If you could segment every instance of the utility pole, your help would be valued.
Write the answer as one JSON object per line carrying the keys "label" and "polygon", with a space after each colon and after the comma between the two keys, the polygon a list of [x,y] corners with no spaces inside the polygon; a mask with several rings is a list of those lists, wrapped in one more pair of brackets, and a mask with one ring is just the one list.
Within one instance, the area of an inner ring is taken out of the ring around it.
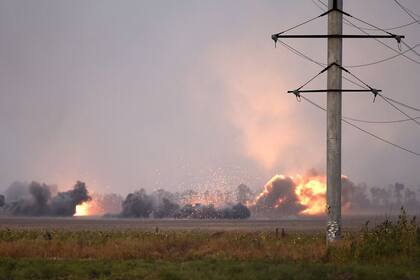
{"label": "utility pole", "polygon": [[[341,134],[342,112],[342,93],[353,92],[370,92],[376,97],[382,91],[371,87],[353,74],[342,65],[342,46],[343,38],[349,39],[376,38],[391,38],[400,43],[404,36],[394,34],[368,23],[349,14],[343,10],[343,0],[328,0],[328,10],[317,17],[313,18],[277,34],[271,36],[275,43],[282,39],[289,38],[328,38],[328,65],[320,72],[303,85],[296,89],[287,92],[294,94],[298,100],[305,97],[300,93],[327,93],[327,194],[326,192],[327,202],[326,208],[327,216],[327,223],[326,238],[327,244],[333,243],[341,238]],[[328,34],[303,35],[301,34],[284,34],[287,32],[328,14]],[[375,28],[384,32],[387,34],[368,34],[364,35],[354,34],[343,34],[343,15],[356,20]],[[311,89],[307,90],[301,89],[317,77],[327,71],[327,89]],[[342,89],[342,75],[343,71],[363,84],[364,89]]]}
{"label": "utility pole", "polygon": [[[342,92],[338,91],[328,91],[327,94],[327,196],[327,203],[326,207],[327,215],[327,242],[332,242],[341,238],[341,145],[341,133],[342,103]],[[343,10],[343,0],[328,0],[328,6],[329,10],[333,10],[328,14],[328,35],[342,35],[343,27],[343,14],[338,10]],[[335,63],[342,66],[342,37],[334,37],[328,38],[328,65]],[[342,69],[339,67],[329,67],[327,74],[327,89],[331,89],[342,90]]]}

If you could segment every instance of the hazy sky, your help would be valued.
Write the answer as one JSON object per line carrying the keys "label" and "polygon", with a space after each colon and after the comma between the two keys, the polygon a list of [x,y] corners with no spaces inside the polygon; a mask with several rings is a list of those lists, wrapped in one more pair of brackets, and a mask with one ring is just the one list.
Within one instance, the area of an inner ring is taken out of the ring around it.
{"label": "hazy sky", "polygon": [[[5,188],[14,180],[37,180],[68,187],[78,179],[86,181],[96,191],[125,193],[143,187],[150,190],[162,187],[168,190],[231,187],[243,182],[254,188],[260,186],[274,174],[294,175],[315,168],[323,172],[325,168],[325,114],[305,102],[298,103],[294,97],[284,92],[297,87],[320,71],[319,67],[291,53],[281,46],[275,47],[269,36],[319,14],[319,10],[311,0],[253,1],[249,0],[175,1],[116,1],[0,0],[0,189]],[[343,124],[343,173],[355,181],[379,186],[397,181],[416,186],[420,185],[420,159],[382,143]],[[373,86],[382,89],[386,95],[420,107],[419,79],[420,66],[401,57],[372,67],[351,68],[352,72]],[[376,25],[386,28],[412,21],[392,0],[344,0],[345,10]],[[375,120],[405,118],[379,99],[373,104],[371,95],[347,93],[344,98],[343,109],[346,116]],[[360,64],[388,57],[395,54],[372,40],[347,39],[344,43],[344,64]],[[367,129],[420,153],[420,127],[412,123],[388,125],[361,125]],[[326,57],[326,41],[322,39],[297,39],[286,41],[314,58],[324,62]],[[420,43],[420,23],[393,32],[406,35],[408,44]],[[326,17],[298,29],[296,33],[326,33]],[[399,0],[405,5],[420,14],[420,0]],[[325,88],[325,75],[308,87]],[[325,94],[313,94],[313,99],[325,105]],[[386,39],[386,43],[397,49],[396,40]],[[345,32],[354,34],[358,31],[346,26]]]}

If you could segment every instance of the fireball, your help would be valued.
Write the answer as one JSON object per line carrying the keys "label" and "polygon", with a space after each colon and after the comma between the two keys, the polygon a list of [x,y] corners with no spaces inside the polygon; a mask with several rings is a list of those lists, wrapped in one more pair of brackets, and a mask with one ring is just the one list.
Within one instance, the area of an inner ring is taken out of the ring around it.
{"label": "fireball", "polygon": [[295,192],[299,200],[300,204],[307,208],[299,213],[305,215],[319,215],[323,213],[325,209],[326,203],[325,197],[326,193],[326,186],[325,177],[317,176],[306,178],[301,177],[303,176],[296,176],[298,177],[294,180],[296,185]]}
{"label": "fireball", "polygon": [[251,206],[262,205],[266,207],[278,209],[280,211],[285,215],[288,215],[294,213],[300,215],[321,215],[324,213],[326,204],[326,180],[325,176],[311,175],[303,176],[299,175],[294,177],[281,175],[276,175],[266,183],[262,192],[255,199]]}
{"label": "fireball", "polygon": [[76,214],[75,212],[74,216],[88,216],[89,214],[89,206],[88,202],[83,202],[82,204],[78,205],[76,205]]}

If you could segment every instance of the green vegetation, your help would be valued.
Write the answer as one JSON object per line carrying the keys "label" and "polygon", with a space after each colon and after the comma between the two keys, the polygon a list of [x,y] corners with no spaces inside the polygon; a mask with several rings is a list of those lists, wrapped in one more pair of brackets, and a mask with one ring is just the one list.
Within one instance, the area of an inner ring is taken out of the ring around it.
{"label": "green vegetation", "polygon": [[212,259],[181,262],[160,262],[129,260],[124,261],[84,260],[54,261],[50,260],[19,260],[3,259],[0,268],[0,279],[111,279],[213,279],[222,280],[238,279],[242,280],[261,279],[350,279],[378,279],[383,280],[390,279],[420,279],[420,273],[417,266],[380,266],[355,264],[351,265],[339,265],[312,263],[277,263],[257,261],[212,260]]}
{"label": "green vegetation", "polygon": [[360,232],[345,234],[342,241],[327,249],[324,236],[320,234],[306,234],[270,232],[225,232],[179,231],[148,232],[131,230],[121,230],[107,231],[93,230],[89,231],[0,230],[0,279],[201,279],[420,279],[420,230],[414,218],[410,219],[403,209],[396,222],[388,220],[370,229],[367,224]]}

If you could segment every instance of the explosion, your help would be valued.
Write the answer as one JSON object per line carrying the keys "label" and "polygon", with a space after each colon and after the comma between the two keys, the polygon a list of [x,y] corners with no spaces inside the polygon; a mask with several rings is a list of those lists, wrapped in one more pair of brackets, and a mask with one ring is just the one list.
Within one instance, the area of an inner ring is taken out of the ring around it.
{"label": "explosion", "polygon": [[298,197],[300,204],[305,206],[307,208],[299,213],[305,215],[319,215],[323,213],[325,209],[326,203],[325,197],[326,191],[326,186],[325,177],[321,176],[317,176],[309,177],[305,178],[301,176],[297,176],[297,177],[294,181],[296,185],[295,192]]}
{"label": "explosion", "polygon": [[253,204],[257,213],[265,214],[271,212],[274,208],[278,214],[283,215],[322,215],[325,208],[325,198],[326,188],[325,177],[316,175],[313,175],[290,177],[282,175],[276,175],[266,183],[263,190],[256,198]]}
{"label": "explosion", "polygon": [[87,202],[85,202],[79,205],[76,205],[76,211],[74,215],[75,216],[88,216],[89,214],[89,203]]}
{"label": "explosion", "polygon": [[120,195],[113,193],[103,194],[95,193],[90,194],[91,199],[80,204],[76,206],[76,211],[74,216],[102,216],[108,214],[113,215],[117,214],[121,212],[121,204],[123,199]]}

